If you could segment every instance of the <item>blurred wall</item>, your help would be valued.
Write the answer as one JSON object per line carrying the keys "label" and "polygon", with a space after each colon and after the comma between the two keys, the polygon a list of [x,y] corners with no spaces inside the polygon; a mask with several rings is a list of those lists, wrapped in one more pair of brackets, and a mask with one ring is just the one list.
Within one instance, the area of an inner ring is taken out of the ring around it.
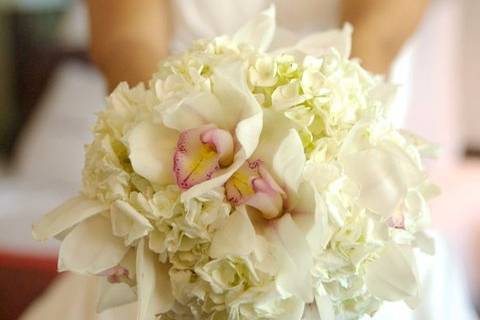
{"label": "blurred wall", "polygon": [[463,108],[462,120],[465,124],[464,130],[465,138],[467,145],[477,150],[480,150],[480,17],[480,0],[462,0],[463,4],[462,35],[461,68],[463,77],[461,94],[462,98]]}

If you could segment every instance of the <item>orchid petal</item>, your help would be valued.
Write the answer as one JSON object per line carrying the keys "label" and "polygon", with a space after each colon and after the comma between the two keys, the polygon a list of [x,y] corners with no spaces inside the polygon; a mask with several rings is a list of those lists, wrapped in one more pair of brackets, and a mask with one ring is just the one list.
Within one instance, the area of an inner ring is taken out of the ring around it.
{"label": "orchid petal", "polygon": [[225,188],[227,200],[231,202],[234,206],[247,205],[256,208],[261,212],[263,217],[270,219],[274,218],[282,213],[284,199],[284,191],[282,190],[264,167],[261,160],[252,161],[248,159],[243,166],[225,183]]}
{"label": "orchid petal", "polygon": [[233,131],[238,120],[238,113],[232,111],[228,105],[222,105],[216,96],[209,92],[203,92],[188,96],[177,104],[159,111],[164,125],[169,128],[179,131],[183,131],[199,127],[213,124],[220,128]]}
{"label": "orchid petal", "polygon": [[264,125],[258,146],[252,158],[262,159],[277,182],[286,189],[289,196],[297,191],[303,171],[305,161],[306,161],[303,144],[296,130],[292,128],[292,122],[280,114],[266,110],[264,113]]}
{"label": "orchid petal", "polygon": [[361,205],[385,217],[392,215],[395,210],[401,203],[405,196],[408,188],[418,184],[422,176],[412,162],[403,155],[392,150],[383,150],[380,148],[371,148],[366,150],[343,156],[341,160],[346,173],[360,188],[360,196],[359,200]]}
{"label": "orchid petal", "polygon": [[418,277],[416,269],[415,259],[411,248],[389,245],[383,251],[377,260],[372,262],[367,266],[366,279],[366,284],[370,292],[375,296],[381,299],[389,301],[395,301],[407,298],[415,297],[418,293]]}
{"label": "orchid petal", "polygon": [[227,108],[229,112],[236,115],[237,119],[237,123],[235,131],[235,135],[241,147],[245,152],[245,157],[248,158],[253,152],[257,146],[263,123],[262,114],[262,109],[247,85],[245,66],[241,63],[231,63],[215,67],[213,77],[214,93],[224,108]]}
{"label": "orchid petal", "polygon": [[319,293],[315,295],[315,302],[319,316],[319,319],[324,320],[335,320],[335,310],[332,302],[329,295],[325,290],[321,284],[321,287],[317,288],[317,290]]}
{"label": "orchid petal", "polygon": [[275,31],[275,7],[272,5],[266,10],[262,12],[257,16],[245,24],[241,29],[237,31],[233,37],[234,41],[238,43],[243,43],[251,45],[257,49],[261,52],[265,52],[270,45],[273,39]]}
{"label": "orchid petal", "polygon": [[324,250],[330,239],[332,233],[330,229],[326,205],[319,193],[315,189],[311,183],[305,182],[300,185],[298,193],[299,198],[295,207],[292,211],[292,218],[305,235],[305,237],[309,245],[313,252]]}
{"label": "orchid petal", "polygon": [[128,247],[124,246],[122,239],[112,235],[111,226],[109,219],[100,215],[97,215],[86,220],[76,226],[68,235],[64,240],[60,248],[58,265],[60,271],[68,270],[74,272],[84,274],[98,274],[111,268],[118,265],[128,251]]}
{"label": "orchid petal", "polygon": [[97,306],[97,313],[100,313],[106,310],[116,307],[128,304],[136,301],[137,297],[135,293],[131,287],[125,283],[113,283],[113,284],[105,279],[101,279],[99,286],[99,296]]}
{"label": "orchid petal", "polygon": [[175,300],[173,295],[168,271],[169,269],[168,265],[160,263],[157,256],[153,252],[149,250],[144,239],[141,239],[137,248],[137,279],[138,301],[138,311],[137,320],[150,320],[155,318],[157,314],[168,312],[173,306]]}
{"label": "orchid petal", "polygon": [[268,180],[272,180],[274,179],[257,178],[253,179],[252,184],[255,194],[249,199],[244,203],[258,210],[262,213],[263,217],[267,219],[272,219],[277,217],[281,214],[283,207],[284,200],[282,196],[284,192],[275,184],[269,183]]}
{"label": "orchid petal", "polygon": [[219,157],[219,163],[223,166],[227,166],[232,163],[233,159],[234,151],[234,142],[231,134],[227,131],[220,129],[216,128],[212,128],[202,133],[201,138],[202,143],[213,145]]}
{"label": "orchid petal", "polygon": [[240,207],[233,213],[229,217],[223,227],[216,231],[213,237],[210,249],[210,256],[213,258],[222,258],[228,255],[241,256],[250,254],[255,248],[256,234],[253,226],[244,208]]}
{"label": "orchid petal", "polygon": [[161,185],[172,184],[174,180],[172,172],[173,162],[173,155],[179,134],[174,130],[167,128],[160,124],[156,124],[146,121],[140,123],[132,130],[128,136],[128,143],[130,152],[129,157],[131,161],[134,171],[150,181]]}
{"label": "orchid petal", "polygon": [[208,180],[220,169],[221,163],[229,165],[233,157],[233,139],[230,133],[224,130],[209,126],[184,131],[180,134],[175,153],[174,158],[173,170],[179,187],[183,189],[188,189],[195,185]]}
{"label": "orchid petal", "polygon": [[272,243],[276,244],[280,251],[281,261],[281,269],[277,278],[277,285],[279,289],[285,292],[301,298],[304,302],[308,303],[313,301],[313,297],[311,269],[313,264],[313,260],[310,249],[304,235],[293,220],[289,213],[274,221],[272,228],[266,228],[267,236]]}
{"label": "orchid petal", "polygon": [[125,237],[125,245],[128,246],[133,242],[147,235],[153,228],[149,221],[127,202],[120,200],[116,200],[111,207],[111,214],[113,234],[119,237]]}
{"label": "orchid petal", "polygon": [[81,195],[67,201],[44,216],[38,222],[34,224],[32,232],[34,239],[39,240],[46,240],[57,235],[82,221],[108,209],[106,205],[99,201],[87,197],[83,195]]}

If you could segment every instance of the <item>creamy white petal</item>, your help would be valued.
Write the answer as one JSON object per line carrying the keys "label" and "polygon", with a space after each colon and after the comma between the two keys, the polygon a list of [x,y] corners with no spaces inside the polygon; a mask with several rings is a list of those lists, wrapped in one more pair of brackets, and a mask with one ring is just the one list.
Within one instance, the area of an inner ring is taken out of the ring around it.
{"label": "creamy white petal", "polygon": [[137,297],[135,292],[130,286],[125,283],[116,283],[112,284],[105,278],[101,278],[99,284],[99,295],[97,303],[97,313],[100,313],[111,308],[131,303],[136,301]]}
{"label": "creamy white petal", "polygon": [[304,234],[312,252],[318,252],[324,249],[330,239],[332,233],[328,218],[328,212],[325,203],[310,182],[305,182],[300,185],[298,193],[299,198],[295,207],[293,210],[292,218]]}
{"label": "creamy white petal", "polygon": [[280,261],[280,270],[277,279],[277,286],[280,291],[297,297],[308,303],[313,301],[313,294],[311,270],[313,264],[313,260],[310,249],[303,233],[294,222],[290,214],[286,214],[281,218],[273,222],[272,226],[266,229],[267,237],[272,243],[277,245]]}
{"label": "creamy white petal", "polygon": [[34,239],[39,240],[47,240],[72,227],[84,220],[103,211],[108,210],[108,206],[99,201],[87,197],[83,195],[80,195],[65,202],[65,203],[51,211],[41,218],[38,222],[34,224],[32,232]]}
{"label": "creamy white petal", "polygon": [[422,176],[412,162],[403,155],[388,150],[377,148],[372,148],[345,156],[340,160],[348,177],[352,179],[360,188],[360,196],[359,200],[361,205],[383,216],[390,216],[403,200],[406,194],[408,187],[416,185]]}
{"label": "creamy white petal", "polygon": [[230,255],[238,255],[242,256],[250,254],[256,247],[256,236],[254,228],[250,219],[243,207],[239,207],[234,213],[230,215],[223,227],[221,228],[214,234],[210,248],[210,256],[213,258],[221,258]]}
{"label": "creamy white petal", "polygon": [[328,294],[323,287],[319,288],[316,289],[319,293],[315,295],[315,302],[317,309],[319,315],[321,320],[335,320],[335,310],[329,295]]}
{"label": "creamy white petal", "polygon": [[241,29],[237,31],[233,37],[234,41],[238,43],[243,43],[252,45],[256,48],[261,52],[266,51],[270,45],[273,39],[275,32],[275,7],[272,5],[266,10],[262,12],[244,25]]}
{"label": "creamy white petal", "polygon": [[418,292],[418,282],[415,258],[411,248],[404,246],[387,245],[378,259],[367,266],[366,279],[366,284],[370,292],[377,297],[389,301],[395,301],[417,296]]}
{"label": "creamy white petal", "polygon": [[174,301],[170,280],[168,272],[169,268],[168,265],[159,262],[158,258],[147,246],[144,239],[141,239],[137,248],[137,278],[138,312],[137,320],[150,320],[155,318],[155,315],[169,311],[173,307]]}
{"label": "creamy white petal", "polygon": [[129,157],[135,172],[154,183],[162,185],[174,183],[173,169],[173,157],[178,137],[178,132],[174,130],[167,128],[160,124],[155,124],[148,121],[143,121],[133,128],[128,137]]}
{"label": "creamy white petal", "polygon": [[175,106],[160,111],[163,123],[166,127],[181,131],[187,130],[207,125],[215,124],[218,127],[227,130],[234,131],[238,115],[230,109],[228,105],[222,105],[218,99],[211,92],[199,92],[185,98]]}
{"label": "creamy white petal", "polygon": [[296,130],[292,128],[293,123],[281,114],[265,110],[264,113],[264,124],[257,149],[251,159],[260,159],[264,161],[270,172],[281,187],[286,189],[290,198],[297,191],[303,171],[304,165],[306,161],[302,142]]}
{"label": "creamy white petal", "polygon": [[60,248],[58,264],[59,271],[70,271],[83,274],[98,274],[119,264],[129,249],[123,243],[122,239],[114,236],[111,231],[111,224],[109,219],[101,215],[97,215],[86,220],[75,227],[64,240]]}
{"label": "creamy white petal", "polygon": [[127,202],[120,200],[116,200],[111,207],[111,215],[113,234],[120,237],[125,237],[125,245],[130,245],[134,241],[147,235],[153,228],[149,221]]}
{"label": "creamy white petal", "polygon": [[215,68],[213,77],[214,93],[224,108],[227,108],[229,112],[236,115],[237,123],[235,134],[237,139],[241,146],[245,151],[247,158],[251,155],[257,146],[259,137],[262,129],[262,109],[248,87],[246,79],[246,72],[244,64],[236,61],[235,63],[225,64]]}

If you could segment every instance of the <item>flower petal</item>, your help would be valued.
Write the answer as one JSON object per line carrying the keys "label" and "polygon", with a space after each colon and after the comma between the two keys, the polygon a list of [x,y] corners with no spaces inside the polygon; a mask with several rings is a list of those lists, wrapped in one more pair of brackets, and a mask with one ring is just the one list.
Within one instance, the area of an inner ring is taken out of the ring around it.
{"label": "flower petal", "polygon": [[265,52],[270,45],[273,39],[275,31],[275,7],[272,5],[266,10],[262,12],[257,16],[248,22],[239,30],[234,34],[233,39],[238,43],[243,43],[251,45],[256,48],[261,52]]}
{"label": "flower petal", "polygon": [[361,151],[348,155],[342,157],[341,161],[344,167],[346,174],[360,187],[360,196],[359,200],[361,205],[383,216],[387,217],[393,214],[394,210],[400,205],[406,194],[408,187],[412,187],[419,183],[423,176],[409,159],[404,155],[391,149],[377,148],[371,148],[366,150]]}
{"label": "flower petal", "polygon": [[297,80],[294,80],[284,85],[277,87],[272,94],[272,106],[273,110],[278,111],[284,111],[289,108],[293,106],[297,105],[305,101],[306,97],[300,94],[299,88],[301,83]]}
{"label": "flower petal", "polygon": [[236,206],[245,205],[255,208],[261,212],[262,216],[268,219],[274,218],[280,215],[284,206],[284,191],[278,185],[263,165],[263,161],[259,160],[247,160],[243,166],[236,172],[232,176],[225,184],[226,197],[229,202]]}
{"label": "flower petal", "polygon": [[227,108],[228,112],[236,115],[236,124],[235,135],[241,147],[245,152],[247,158],[251,155],[257,146],[263,123],[262,114],[262,108],[251,92],[247,84],[245,66],[241,63],[231,63],[215,67],[213,77],[214,93],[224,108]]}
{"label": "flower petal", "polygon": [[128,246],[138,239],[147,235],[153,228],[149,221],[127,202],[120,200],[116,200],[111,207],[111,214],[113,233],[116,236],[121,237],[125,237],[125,245]]}
{"label": "flower petal", "polygon": [[252,157],[254,159],[262,159],[274,178],[287,192],[290,199],[291,193],[296,193],[302,176],[305,161],[306,161],[302,142],[296,130],[292,128],[292,122],[279,113],[264,110],[264,125],[257,149]]}
{"label": "flower petal", "polygon": [[172,172],[173,162],[173,155],[179,134],[174,130],[167,128],[160,124],[156,124],[147,121],[143,121],[133,128],[128,137],[128,143],[130,152],[129,157],[135,172],[152,182],[162,185],[174,183],[174,177]]}
{"label": "flower petal", "polygon": [[168,265],[160,263],[157,256],[151,251],[145,243],[145,239],[141,239],[137,248],[137,279],[138,301],[138,320],[150,320],[155,318],[157,314],[168,312],[172,307],[174,303],[174,298],[172,291],[170,280],[168,272],[169,268]]}
{"label": "flower petal", "polygon": [[100,313],[106,310],[119,306],[125,305],[136,301],[137,297],[135,293],[130,286],[125,283],[110,283],[106,278],[101,278],[99,286],[99,296],[97,306],[97,313]]}
{"label": "flower petal", "polygon": [[411,248],[402,246],[388,245],[383,251],[378,259],[367,266],[366,279],[366,284],[370,292],[375,296],[381,299],[389,301],[395,301],[415,297],[418,293],[418,279],[415,259]]}
{"label": "flower petal", "polygon": [[297,204],[293,210],[292,214],[292,218],[305,235],[305,237],[312,251],[317,252],[324,250],[330,239],[332,232],[330,229],[327,209],[325,203],[321,198],[320,193],[316,191],[312,184],[308,182],[305,182],[300,185],[298,193],[299,197]]}
{"label": "flower petal", "polygon": [[280,272],[277,278],[277,285],[279,289],[286,294],[292,295],[301,298],[304,302],[308,303],[313,301],[313,295],[311,269],[313,264],[313,260],[310,249],[304,235],[293,220],[289,213],[274,221],[272,227],[266,229],[267,236],[272,243],[276,244],[279,249],[281,260]]}
{"label": "flower petal", "polygon": [[184,131],[180,135],[178,140],[174,157],[173,170],[179,187],[183,189],[188,189],[195,185],[211,179],[214,174],[220,169],[222,164],[226,166],[230,165],[233,160],[233,137],[229,132],[210,125]]}
{"label": "flower petal", "polygon": [[83,195],[81,195],[67,201],[63,204],[45,215],[38,222],[33,225],[32,236],[37,240],[46,240],[57,235],[62,232],[74,226],[80,222],[92,216],[104,211],[108,210],[109,207],[99,201],[89,198]]}
{"label": "flower petal", "polygon": [[244,207],[240,207],[233,213],[229,217],[223,227],[216,231],[212,239],[212,242],[210,248],[210,256],[213,258],[222,258],[228,255],[237,255],[241,256],[250,254],[255,249],[256,245],[255,241],[256,237],[255,231],[250,219],[245,210]]}
{"label": "flower petal", "polygon": [[101,215],[97,215],[86,220],[75,227],[67,236],[62,243],[60,248],[58,265],[59,271],[70,271],[82,274],[98,274],[111,268],[118,265],[128,251],[128,247],[124,246],[122,239],[112,235],[111,226],[109,219]]}
{"label": "flower petal", "polygon": [[222,105],[216,96],[209,92],[200,92],[186,97],[176,105],[163,109],[159,111],[161,117],[164,125],[169,128],[179,131],[183,131],[199,127],[213,124],[220,128],[227,130],[234,130],[238,119],[238,114],[232,111],[228,106]]}

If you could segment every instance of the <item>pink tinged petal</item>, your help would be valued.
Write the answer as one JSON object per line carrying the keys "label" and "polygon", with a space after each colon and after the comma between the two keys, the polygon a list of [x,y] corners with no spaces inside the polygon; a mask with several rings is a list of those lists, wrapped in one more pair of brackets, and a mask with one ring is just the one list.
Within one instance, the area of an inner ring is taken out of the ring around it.
{"label": "pink tinged petal", "polygon": [[257,178],[252,180],[252,185],[255,193],[250,199],[246,201],[246,204],[259,210],[263,215],[267,219],[272,219],[277,217],[281,213],[283,206],[283,199],[282,195],[283,194],[272,188],[272,185],[267,182],[267,179],[261,178]]}
{"label": "pink tinged petal", "polygon": [[33,225],[32,233],[35,240],[45,240],[58,235],[62,232],[74,226],[84,220],[101,212],[108,210],[108,206],[99,201],[87,197],[83,195],[81,195],[65,202],[65,203],[48,213]]}
{"label": "pink tinged petal", "polygon": [[129,271],[125,268],[121,266],[116,266],[109,269],[98,274],[99,275],[107,278],[108,282],[113,283],[111,284],[122,282],[122,280],[127,279],[129,275]]}
{"label": "pink tinged petal", "polygon": [[248,159],[245,164],[226,182],[225,186],[227,199],[234,205],[238,206],[243,205],[247,205],[257,209],[261,212],[264,218],[271,219],[278,217],[282,212],[285,194],[264,166],[261,160],[252,161]]}
{"label": "pink tinged petal", "polygon": [[67,236],[62,243],[59,253],[59,258],[58,265],[59,271],[70,271],[82,274],[90,274],[95,275],[110,269],[118,265],[123,259],[129,248],[124,245],[122,239],[112,235],[110,220],[101,215],[97,215],[86,220],[75,227]]}
{"label": "pink tinged petal", "polygon": [[227,131],[210,126],[198,128],[184,131],[180,134],[174,156],[174,162],[173,167],[178,186],[183,189],[188,189],[200,183],[211,179],[216,172],[222,167],[231,163],[233,156],[233,136]]}
{"label": "pink tinged petal", "polygon": [[397,212],[387,219],[387,225],[392,228],[399,229],[405,229],[405,219],[403,214]]}
{"label": "pink tinged petal", "polygon": [[231,164],[233,160],[234,150],[234,143],[232,135],[228,131],[216,128],[212,128],[202,133],[200,137],[201,142],[208,145],[213,145],[219,157],[219,163],[222,167],[227,166]]}

